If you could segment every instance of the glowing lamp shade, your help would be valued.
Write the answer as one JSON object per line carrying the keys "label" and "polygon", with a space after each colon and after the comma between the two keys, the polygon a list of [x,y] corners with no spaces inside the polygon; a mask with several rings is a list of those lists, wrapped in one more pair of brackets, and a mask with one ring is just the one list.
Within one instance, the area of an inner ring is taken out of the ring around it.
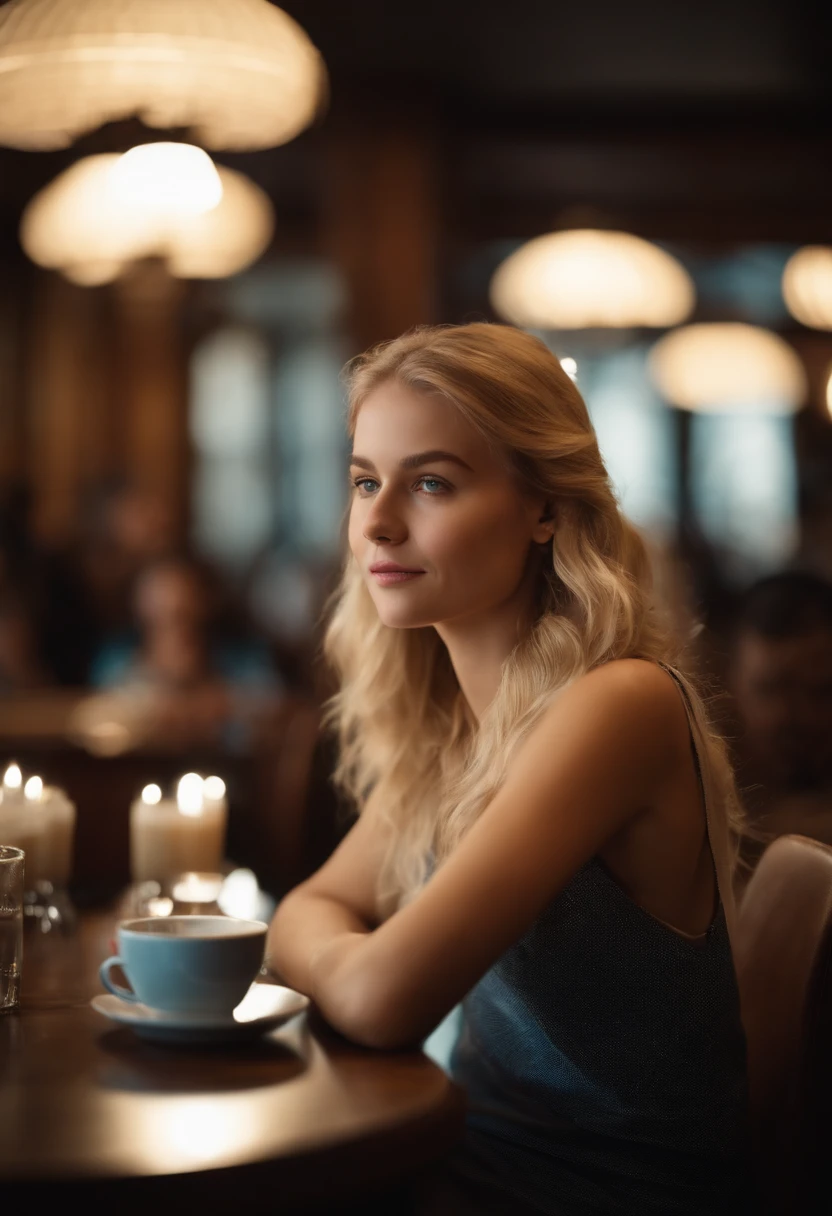
{"label": "glowing lamp shade", "polygon": [[816,246],[807,246],[798,250],[788,261],[783,272],[782,285],[783,296],[790,313],[799,321],[806,325],[817,329],[832,330],[832,247]]}
{"label": "glowing lamp shade", "polygon": [[[185,176],[178,180],[172,171],[174,161],[166,154],[160,157],[168,187],[180,179],[169,207],[164,206],[164,191],[148,199],[149,173],[124,172],[124,166],[139,148],[120,156],[113,154],[94,156],[76,162],[30,201],[21,220],[20,240],[29,257],[39,265],[58,270],[77,283],[89,286],[113,281],[136,259],[157,256],[165,259],[172,274],[184,278],[223,278],[242,270],[263,253],[273,234],[274,218],[270,199],[248,177],[224,167],[216,167],[203,152],[211,173],[199,167],[195,184],[189,173],[199,161],[186,156],[180,164]],[[205,210],[206,203],[215,196],[214,177],[220,192],[219,202]],[[131,191],[137,180],[142,188]]]}
{"label": "glowing lamp shade", "polygon": [[694,411],[721,413],[744,412],[787,414],[794,412],[804,401],[807,389],[806,376],[801,362],[792,347],[771,331],[742,323],[713,323],[693,325],[677,329],[659,340],[650,352],[649,365],[652,378],[665,399],[674,405]]}
{"label": "glowing lamp shade", "polygon": [[105,123],[138,115],[148,126],[188,128],[206,147],[245,150],[274,146],[292,139],[312,121],[326,91],[326,75],[321,58],[301,27],[283,11],[266,0],[12,0],[0,10],[0,143],[33,151],[67,147],[78,136]]}
{"label": "glowing lamp shade", "polygon": [[663,327],[678,324],[689,316],[695,304],[695,291],[689,275],[673,257],[648,241],[624,232],[574,228],[534,238],[510,255],[498,268],[491,281],[490,298],[495,311],[506,320],[522,327],[552,329]]}
{"label": "glowing lamp shade", "polygon": [[217,168],[206,152],[197,146],[171,142],[156,142],[132,148],[115,162],[112,172],[112,185],[115,201],[124,206],[153,211],[163,219],[173,214],[185,217],[203,214],[217,206],[222,199],[223,189]]}

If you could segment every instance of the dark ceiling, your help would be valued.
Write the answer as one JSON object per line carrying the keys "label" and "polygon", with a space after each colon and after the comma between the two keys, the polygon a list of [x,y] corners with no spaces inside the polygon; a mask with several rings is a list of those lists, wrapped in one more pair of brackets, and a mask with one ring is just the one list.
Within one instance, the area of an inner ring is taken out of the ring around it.
{"label": "dark ceiling", "polygon": [[375,85],[400,91],[408,86],[430,89],[444,99],[471,108],[525,110],[551,113],[586,102],[596,110],[624,104],[670,103],[680,108],[702,105],[806,104],[829,98],[831,9],[805,0],[702,0],[687,5],[665,0],[574,0],[571,4],[546,0],[423,0],[411,4],[377,0],[289,0],[281,6],[301,23],[323,54],[336,86]]}

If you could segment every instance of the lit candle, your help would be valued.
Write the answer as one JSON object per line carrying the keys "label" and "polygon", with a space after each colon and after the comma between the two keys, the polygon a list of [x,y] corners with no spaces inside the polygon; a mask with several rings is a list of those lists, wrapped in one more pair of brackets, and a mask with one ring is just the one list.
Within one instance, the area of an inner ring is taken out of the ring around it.
{"label": "lit candle", "polygon": [[204,812],[213,818],[217,832],[221,833],[224,842],[227,827],[228,811],[228,804],[226,794],[226,787],[224,782],[219,776],[209,776],[203,783]]}
{"label": "lit candle", "polygon": [[196,773],[184,774],[178,783],[176,799],[164,798],[159,786],[149,784],[132,804],[130,817],[131,871],[133,881],[164,880],[187,871],[218,871],[221,865],[225,839],[226,816],[222,808],[205,799],[203,779]]}
{"label": "lit candle", "polygon": [[6,768],[0,792],[0,843],[20,848],[25,852],[24,873],[24,883],[27,890],[31,890],[42,877],[40,863],[45,826],[44,818],[38,814],[30,814],[24,798],[22,773],[18,765],[12,763]]}
{"label": "lit candle", "polygon": [[215,904],[223,884],[222,874],[217,873],[185,872],[179,876],[172,889],[173,899],[179,903],[198,905],[208,905]]}
{"label": "lit candle", "polygon": [[185,846],[184,863],[178,867],[178,871],[218,872],[221,867],[224,849],[227,814],[227,807],[224,796],[225,787],[219,778],[209,778],[207,783],[198,773],[187,773],[180,779],[177,789],[177,804],[182,824],[182,839]]}
{"label": "lit candle", "polygon": [[27,799],[31,782],[38,781],[40,785],[39,803],[45,818],[44,832],[40,862],[41,877],[50,882],[57,888],[65,888],[71,875],[76,819],[76,807],[63,790],[56,787],[43,786],[39,778],[32,778],[26,785]]}
{"label": "lit candle", "polygon": [[11,762],[7,767],[4,774],[0,794],[0,800],[8,808],[22,806],[23,783],[21,769],[15,762]]}

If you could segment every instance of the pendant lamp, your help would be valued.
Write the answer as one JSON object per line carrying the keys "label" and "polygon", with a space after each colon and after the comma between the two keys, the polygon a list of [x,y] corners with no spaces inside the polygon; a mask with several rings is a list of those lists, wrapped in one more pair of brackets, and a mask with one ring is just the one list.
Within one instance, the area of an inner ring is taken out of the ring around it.
{"label": "pendant lamp", "polygon": [[27,150],[49,150],[69,146],[77,137],[111,121],[137,116],[149,127],[187,129],[194,140],[212,149],[247,150],[276,146],[293,138],[313,120],[326,88],[322,58],[299,25],[269,0],[13,0],[0,9],[0,143]]}

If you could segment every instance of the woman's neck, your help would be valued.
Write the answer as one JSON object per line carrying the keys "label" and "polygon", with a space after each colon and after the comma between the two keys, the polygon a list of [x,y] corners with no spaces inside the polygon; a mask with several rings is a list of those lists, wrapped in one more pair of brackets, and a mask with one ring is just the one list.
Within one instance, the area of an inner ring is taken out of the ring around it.
{"label": "woman's neck", "polygon": [[531,563],[523,580],[512,597],[501,605],[479,616],[441,622],[434,626],[447,649],[461,690],[478,723],[498,692],[505,662],[517,644],[531,629],[534,619],[533,603],[537,572]]}

